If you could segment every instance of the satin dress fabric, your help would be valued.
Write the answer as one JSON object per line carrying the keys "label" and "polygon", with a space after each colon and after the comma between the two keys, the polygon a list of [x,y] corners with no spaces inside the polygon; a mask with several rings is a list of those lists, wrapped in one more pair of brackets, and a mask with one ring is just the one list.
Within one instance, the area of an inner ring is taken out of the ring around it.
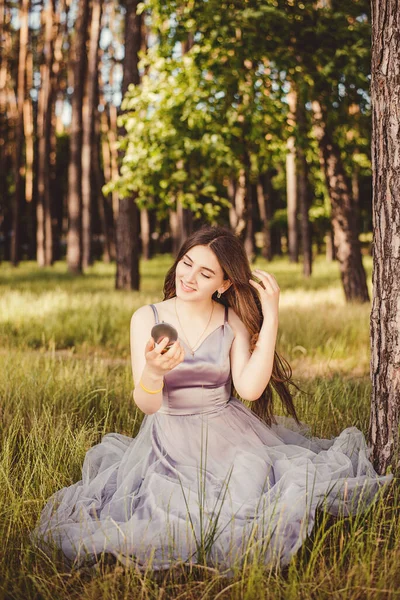
{"label": "satin dress fabric", "polygon": [[[250,559],[269,564],[286,565],[312,531],[317,506],[335,515],[347,515],[366,510],[393,476],[378,476],[369,460],[370,452],[363,434],[355,427],[346,428],[336,437],[328,440],[312,437],[306,425],[299,426],[290,418],[276,417],[277,422],[269,427],[239,400],[233,396],[229,353],[235,335],[228,322],[226,307],[224,323],[210,333],[192,355],[188,348],[183,362],[165,376],[162,405],[156,413],[144,416],[139,432],[134,438],[116,433],[108,434],[85,455],[81,480],[56,492],[49,500],[32,535],[33,541],[47,552],[56,545],[72,563],[95,562],[103,552],[110,553],[126,564],[141,569],[167,569],[178,563],[201,563],[228,570]],[[156,306],[150,305],[158,322]]]}

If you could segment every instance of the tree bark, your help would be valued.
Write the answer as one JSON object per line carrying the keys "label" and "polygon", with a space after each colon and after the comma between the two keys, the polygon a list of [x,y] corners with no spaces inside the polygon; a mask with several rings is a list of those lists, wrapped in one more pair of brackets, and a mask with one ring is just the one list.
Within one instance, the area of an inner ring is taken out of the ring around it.
{"label": "tree bark", "polygon": [[81,0],[78,4],[78,13],[75,25],[75,35],[73,57],[73,92],[71,102],[72,109],[70,135],[70,158],[68,174],[68,213],[67,258],[68,270],[73,273],[82,273],[82,161],[81,163],[83,125],[82,120],[82,109],[84,89],[84,83],[86,68],[86,46],[89,5],[89,0]]}
{"label": "tree bark", "polygon": [[101,21],[103,4],[102,0],[92,0],[92,9],[90,25],[90,36],[88,58],[86,101],[84,105],[83,130],[82,161],[82,256],[83,268],[86,268],[93,263],[92,252],[92,225],[91,180],[94,169],[93,161],[94,129],[94,118],[97,113],[97,100],[99,49],[99,44],[101,28]]}
{"label": "tree bark", "polygon": [[263,242],[262,255],[266,260],[271,261],[272,257],[271,226],[270,227],[271,211],[271,197],[269,189],[270,185],[268,173],[260,176],[257,185],[257,198],[262,228]]}
{"label": "tree bark", "polygon": [[[297,263],[299,254],[298,245],[297,203],[298,205],[297,194],[296,159],[296,142],[294,136],[290,136],[287,141],[286,170],[287,209],[288,235],[288,249],[290,262]],[[289,107],[288,124],[294,128],[296,120],[297,92],[292,81],[291,83],[291,89],[288,95],[288,103]]]}
{"label": "tree bark", "polygon": [[345,173],[338,146],[334,142],[331,134],[327,131],[326,120],[323,115],[321,105],[317,100],[312,103],[315,122],[314,127],[321,150],[327,186],[331,202],[332,218],[336,255],[339,263],[342,282],[346,300],[351,301],[368,302],[369,298],[365,272],[363,267],[360,243],[358,237],[357,223],[355,218],[354,207],[351,191],[351,186]]}
{"label": "tree bark", "polygon": [[[116,252],[117,256],[116,289],[130,289],[139,290],[140,284],[139,261],[139,224],[140,214],[135,199],[135,194],[130,197],[119,199],[118,217],[116,223]],[[130,83],[139,84],[140,80],[138,65],[139,59],[138,55],[141,47],[142,15],[137,13],[138,0],[125,0],[124,5],[126,10],[125,25],[125,54],[123,67],[122,93],[124,97]],[[123,219],[129,219],[130,223],[125,223]]]}
{"label": "tree bark", "polygon": [[255,232],[255,203],[254,198],[256,191],[256,187],[252,185],[250,175],[251,168],[250,161],[250,156],[246,150],[244,158],[244,163],[246,183],[245,188],[245,209],[244,216],[245,224],[244,239],[243,239],[245,251],[249,261],[254,262],[256,255]]}
{"label": "tree bark", "polygon": [[142,248],[142,258],[146,261],[150,259],[151,255],[151,233],[149,213],[149,209],[142,209],[140,212],[140,224]]}
{"label": "tree bark", "polygon": [[303,260],[303,275],[307,278],[311,276],[312,272],[312,236],[311,225],[309,217],[310,196],[308,178],[308,167],[305,155],[305,146],[307,138],[307,125],[305,109],[305,101],[304,94],[299,92],[299,97],[296,106],[296,118],[299,132],[299,136],[297,146],[297,190],[299,209],[301,220],[301,237]]}
{"label": "tree bark", "polygon": [[100,147],[101,149],[100,116],[97,109],[94,127],[94,134],[92,151],[93,153],[92,159],[94,187],[95,187],[94,193],[97,203],[102,234],[103,234],[103,253],[102,258],[104,262],[109,263],[111,262],[112,254],[112,228],[109,224],[110,220],[108,213],[108,209],[106,199],[104,196],[102,189],[106,182],[101,164]]}
{"label": "tree bark", "polygon": [[55,0],[48,0],[42,14],[42,24],[44,32],[43,54],[41,68],[41,84],[38,102],[37,134],[38,140],[38,188],[36,210],[37,225],[36,234],[37,251],[36,255],[39,266],[51,265],[53,261],[52,209],[51,204],[50,169],[52,106],[53,102],[52,73],[54,57],[55,25]]}
{"label": "tree bark", "polygon": [[[9,31],[9,14],[6,13],[5,0],[0,0],[0,33],[3,45],[0,55],[0,173],[6,173],[7,157],[9,150],[9,146],[8,142],[10,122],[7,113],[7,81],[9,66],[9,53],[11,45],[11,37]],[[0,179],[0,231],[3,231],[5,239],[4,223],[6,208],[8,204],[8,188],[6,179],[3,175]]]}
{"label": "tree bark", "polygon": [[234,205],[234,218],[231,219],[236,223],[234,231],[237,236],[243,237],[243,232],[246,226],[245,217],[246,186],[246,174],[245,169],[242,168],[240,171],[237,182],[235,186]]}
{"label": "tree bark", "polygon": [[371,82],[372,116],[373,234],[373,297],[370,326],[371,336],[371,369],[372,391],[369,436],[373,446],[372,459],[377,471],[383,475],[390,464],[396,471],[399,466],[400,366],[400,217],[398,196],[400,187],[400,124],[399,106],[400,88],[400,55],[399,51],[400,25],[397,0],[373,0],[372,5],[372,78]]}
{"label": "tree bark", "polygon": [[327,233],[325,238],[326,240],[326,260],[329,262],[335,260],[336,256],[335,254],[334,237],[332,228],[330,227],[328,232]]}
{"label": "tree bark", "polygon": [[[108,249],[111,261],[116,259],[114,216],[118,216],[118,197],[116,191],[105,197],[102,190],[103,184],[111,181],[113,172],[111,158],[111,151],[109,137],[109,121],[105,101],[103,104],[104,108],[100,116],[101,124],[101,134],[99,131],[99,144],[101,144],[102,170],[99,163],[98,168],[104,181],[101,185],[100,191],[104,207],[105,221],[104,235],[108,236]],[[116,167],[115,176],[117,177],[118,170],[116,161]]]}
{"label": "tree bark", "polygon": [[22,178],[23,164],[24,126],[24,106],[26,91],[26,66],[29,32],[28,21],[30,6],[30,0],[22,0],[20,5],[19,16],[20,25],[17,82],[17,116],[15,140],[15,148],[14,171],[15,191],[12,214],[11,262],[14,266],[18,265],[20,258],[20,229],[21,209],[23,190],[23,176]]}

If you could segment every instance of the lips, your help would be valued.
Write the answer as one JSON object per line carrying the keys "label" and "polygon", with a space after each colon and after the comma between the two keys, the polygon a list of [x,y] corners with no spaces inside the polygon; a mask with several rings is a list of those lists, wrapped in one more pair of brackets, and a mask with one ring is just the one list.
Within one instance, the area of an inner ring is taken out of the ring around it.
{"label": "lips", "polygon": [[181,285],[183,290],[187,292],[195,291],[194,289],[190,287],[183,283],[185,282],[181,281]]}

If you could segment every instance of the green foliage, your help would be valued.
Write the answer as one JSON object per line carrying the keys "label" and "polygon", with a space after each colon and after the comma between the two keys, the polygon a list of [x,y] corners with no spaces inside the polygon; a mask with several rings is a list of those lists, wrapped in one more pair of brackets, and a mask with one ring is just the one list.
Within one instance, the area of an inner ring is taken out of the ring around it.
{"label": "green foliage", "polygon": [[[149,15],[154,42],[141,64],[143,74],[141,86],[131,86],[123,103],[124,114],[119,121],[127,131],[120,145],[123,156],[120,180],[111,183],[107,189],[118,189],[123,196],[134,193],[140,206],[155,207],[161,216],[165,216],[169,208],[175,208],[177,200],[200,216],[216,222],[229,205],[227,189],[228,180],[236,181],[241,171],[254,183],[259,174],[278,167],[284,172],[287,138],[292,134],[306,151],[315,206],[310,215],[322,231],[329,217],[325,184],[320,168],[318,148],[313,136],[311,102],[316,99],[322,107],[328,127],[342,150],[342,157],[349,176],[356,167],[361,178],[370,178],[369,142],[370,138],[369,74],[370,54],[369,3],[365,0],[348,2],[337,0],[329,7],[317,7],[315,3],[291,2],[284,0],[250,0],[244,3],[210,0],[206,3],[148,0],[138,7]],[[300,101],[306,106],[307,124],[305,134],[288,121],[287,93],[293,82],[296,86]],[[284,206],[285,176],[279,179],[279,206]]]}

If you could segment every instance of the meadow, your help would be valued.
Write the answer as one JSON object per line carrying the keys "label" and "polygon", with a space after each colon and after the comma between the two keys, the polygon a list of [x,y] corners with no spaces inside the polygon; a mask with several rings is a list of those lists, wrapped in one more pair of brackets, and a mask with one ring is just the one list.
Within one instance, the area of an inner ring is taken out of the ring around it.
{"label": "meadow", "polygon": [[[396,481],[368,512],[349,518],[335,518],[321,512],[312,534],[287,567],[277,570],[255,563],[245,565],[232,580],[207,567],[175,568],[163,573],[141,572],[118,565],[102,563],[96,568],[68,569],[59,557],[50,558],[31,544],[29,536],[47,499],[55,490],[79,480],[85,452],[106,433],[114,431],[134,437],[144,416],[135,407],[131,394],[133,386],[129,356],[129,323],[131,315],[140,305],[162,300],[163,275],[171,263],[171,256],[160,256],[141,264],[141,292],[114,291],[114,266],[97,263],[81,278],[68,275],[65,263],[56,263],[53,268],[39,269],[34,263],[24,262],[16,270],[4,263],[0,267],[0,598],[20,600],[75,600],[206,599],[272,599],[388,599],[400,597],[400,494]],[[300,419],[310,425],[313,435],[329,438],[352,424],[368,433],[370,390],[369,367],[369,305],[345,305],[337,264],[317,258],[311,280],[305,281],[300,266],[278,259],[268,264],[259,259],[255,265],[276,275],[281,291],[278,349],[292,364],[293,376],[304,392],[294,394]],[[371,257],[364,258],[371,288]]]}

